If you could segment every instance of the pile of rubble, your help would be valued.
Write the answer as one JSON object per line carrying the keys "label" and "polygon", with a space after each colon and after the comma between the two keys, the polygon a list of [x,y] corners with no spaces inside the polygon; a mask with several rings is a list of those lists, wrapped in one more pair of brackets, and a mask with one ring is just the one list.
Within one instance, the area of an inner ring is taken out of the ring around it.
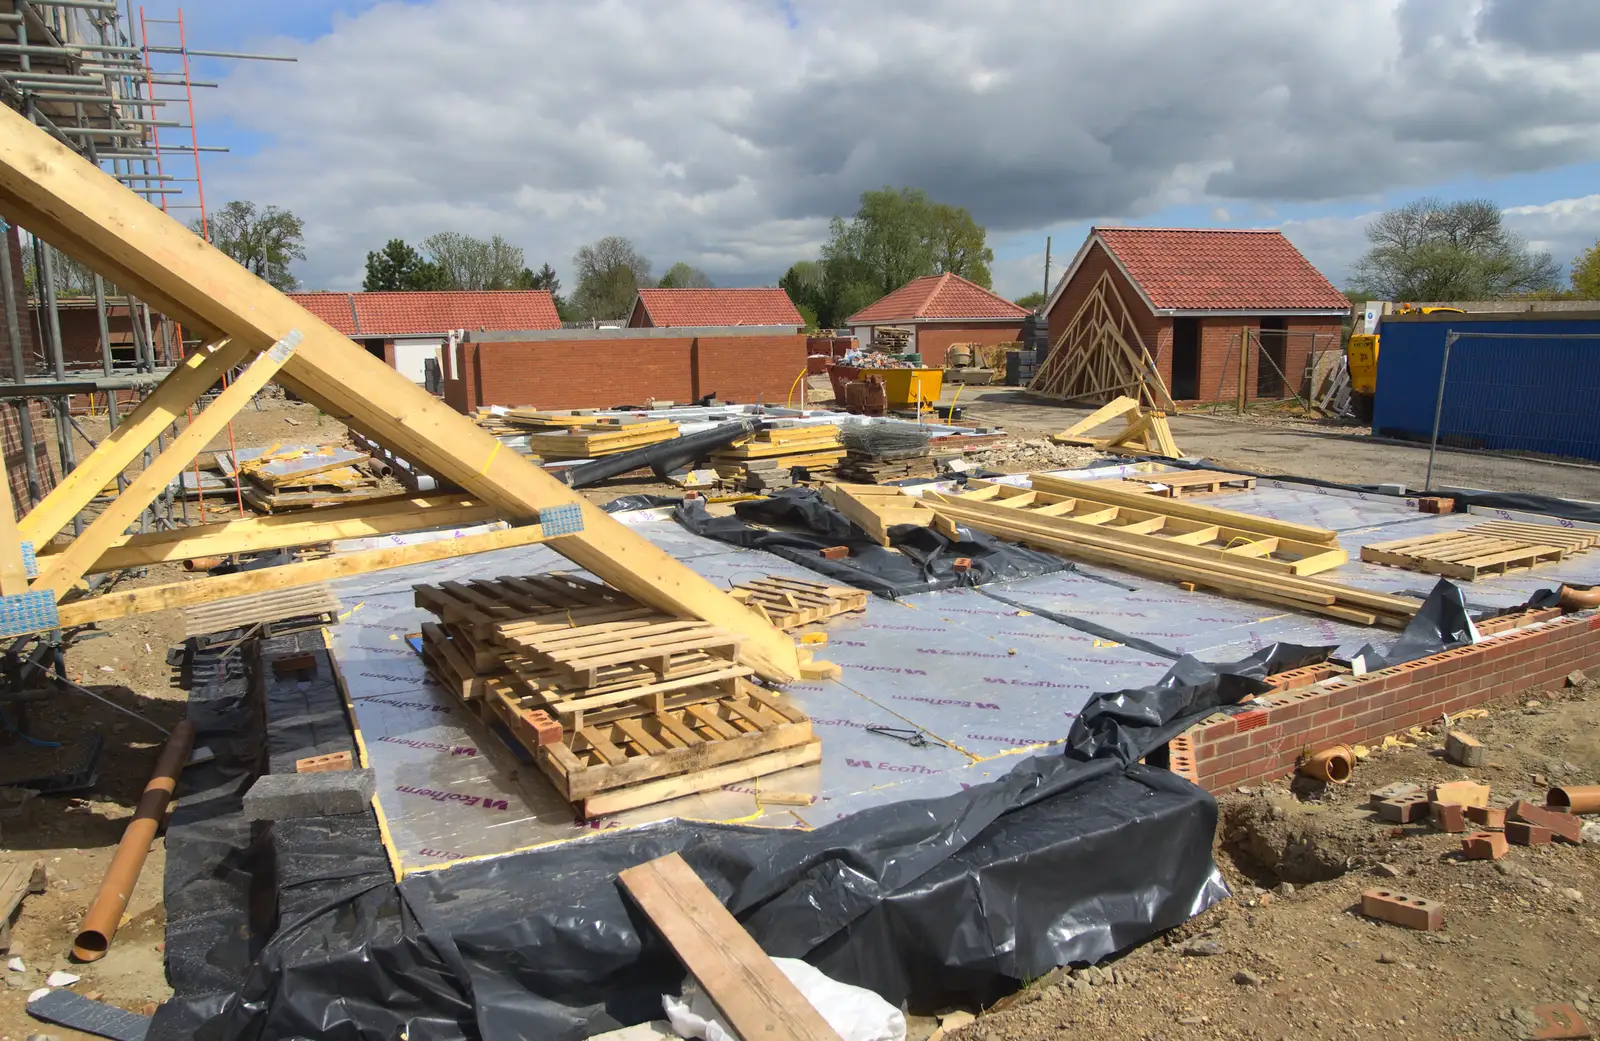
{"label": "pile of rubble", "polygon": [[1086,467],[1102,456],[1094,450],[1089,448],[1058,445],[1045,438],[1011,438],[991,447],[970,453],[969,459],[992,469],[1017,472]]}

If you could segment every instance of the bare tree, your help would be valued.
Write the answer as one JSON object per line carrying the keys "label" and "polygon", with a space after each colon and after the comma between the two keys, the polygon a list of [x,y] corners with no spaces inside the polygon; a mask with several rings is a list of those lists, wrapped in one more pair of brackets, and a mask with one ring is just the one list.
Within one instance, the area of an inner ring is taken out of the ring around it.
{"label": "bare tree", "polygon": [[1382,214],[1365,229],[1371,246],[1356,266],[1353,289],[1369,298],[1397,300],[1456,300],[1493,299],[1553,289],[1559,286],[1560,268],[1549,253],[1532,250],[1523,238],[1504,227],[1501,211],[1491,200],[1479,199],[1446,203],[1430,196]]}
{"label": "bare tree", "polygon": [[626,314],[639,288],[651,286],[650,263],[628,239],[618,236],[609,236],[579,248],[573,259],[579,281],[572,300],[584,317],[595,319],[615,318]]}
{"label": "bare tree", "polygon": [[524,267],[524,252],[497,234],[486,240],[457,232],[441,232],[423,239],[422,246],[430,261],[443,271],[445,288],[461,290],[494,290],[519,288]]}
{"label": "bare tree", "polygon": [[[254,202],[234,200],[210,214],[204,230],[211,243],[250,271],[280,290],[292,290],[298,286],[298,281],[288,268],[292,260],[306,260],[303,244],[304,222],[290,212],[271,205],[259,210]],[[198,218],[189,225],[196,234],[202,234],[202,223]]]}

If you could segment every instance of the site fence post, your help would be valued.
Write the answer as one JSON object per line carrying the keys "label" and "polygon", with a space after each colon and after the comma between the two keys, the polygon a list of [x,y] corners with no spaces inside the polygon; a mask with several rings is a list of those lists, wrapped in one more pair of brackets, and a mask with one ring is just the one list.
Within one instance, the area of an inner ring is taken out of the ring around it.
{"label": "site fence post", "polygon": [[1430,447],[1424,485],[1424,492],[1432,492],[1432,478],[1437,450],[1441,417],[1450,355],[1452,347],[1460,334],[1452,330],[1446,332],[1436,394],[1435,411],[1431,434]]}

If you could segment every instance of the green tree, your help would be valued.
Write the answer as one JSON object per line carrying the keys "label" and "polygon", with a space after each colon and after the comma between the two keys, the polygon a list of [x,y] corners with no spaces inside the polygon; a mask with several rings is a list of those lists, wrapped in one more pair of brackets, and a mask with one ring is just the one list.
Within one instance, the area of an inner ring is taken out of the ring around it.
{"label": "green tree", "polygon": [[626,317],[639,288],[651,286],[650,263],[627,238],[617,236],[607,236],[591,244],[580,247],[572,259],[578,280],[572,301],[583,319],[607,319]]}
{"label": "green tree", "polygon": [[1523,239],[1504,226],[1500,209],[1489,199],[1464,200],[1450,203],[1429,196],[1380,215],[1365,230],[1370,247],[1355,267],[1352,290],[1368,299],[1406,301],[1495,299],[1551,290],[1559,285],[1559,267],[1549,253],[1532,250]]}
{"label": "green tree", "polygon": [[1600,299],[1600,242],[1597,242],[1573,260],[1570,281],[1573,293],[1578,299],[1593,300]]}
{"label": "green tree", "polygon": [[504,290],[518,287],[520,276],[525,269],[523,250],[512,245],[498,234],[485,241],[459,232],[439,232],[423,240],[422,245],[430,261],[443,270],[448,288],[460,290]]}
{"label": "green tree", "polygon": [[791,266],[779,280],[779,285],[801,313],[811,319],[811,324],[826,327],[832,315],[826,311],[825,267],[818,261],[807,260],[797,262]]}
{"label": "green tree", "polygon": [[965,208],[933,203],[928,213],[927,225],[935,272],[948,272],[956,274],[986,288],[991,288],[990,264],[994,261],[994,252],[986,246],[986,232]]}
{"label": "green tree", "polygon": [[439,266],[424,259],[421,254],[401,239],[396,238],[388,241],[382,250],[369,252],[366,259],[366,273],[363,285],[364,291],[404,291],[437,290],[449,288],[443,271]]}
{"label": "green tree", "polygon": [[[205,229],[210,243],[253,273],[280,290],[293,290],[300,284],[289,269],[291,261],[307,259],[303,246],[304,222],[291,212],[271,205],[259,210],[254,202],[234,200],[209,215]],[[189,227],[197,234],[202,234],[202,222],[197,217]]]}
{"label": "green tree", "polygon": [[519,279],[520,284],[518,288],[550,291],[554,297],[562,285],[556,272],[550,264],[544,263],[538,272],[534,272],[525,267]]}
{"label": "green tree", "polygon": [[947,272],[957,274],[987,288],[991,283],[990,267],[994,254],[986,245],[986,230],[963,208],[934,202],[920,189],[887,187],[863,193],[858,210],[850,221],[837,217],[831,222],[829,239],[822,251],[825,303],[817,309],[823,322],[841,322],[851,313],[919,276]]}
{"label": "green tree", "polygon": [[1035,291],[1016,298],[1013,302],[1020,306],[1033,310],[1037,310],[1043,306],[1048,299],[1043,291]]}
{"label": "green tree", "polygon": [[661,277],[657,285],[661,288],[713,288],[714,284],[710,277],[699,269],[681,261],[672,265]]}

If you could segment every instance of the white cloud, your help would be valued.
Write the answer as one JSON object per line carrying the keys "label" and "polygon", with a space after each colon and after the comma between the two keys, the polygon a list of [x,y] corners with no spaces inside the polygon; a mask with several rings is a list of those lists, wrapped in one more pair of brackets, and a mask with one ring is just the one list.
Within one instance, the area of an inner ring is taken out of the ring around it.
{"label": "white cloud", "polygon": [[[357,281],[363,254],[394,235],[414,241],[440,229],[503,235],[564,272],[576,246],[608,233],[632,236],[660,270],[682,258],[728,282],[773,281],[791,260],[816,253],[831,214],[851,212],[862,189],[909,183],[972,210],[996,238],[1109,214],[1131,221],[1161,206],[1196,205],[1255,215],[1277,203],[1362,198],[1396,187],[1533,170],[1600,158],[1600,57],[1569,44],[1590,22],[1559,0],[1541,0],[1538,33],[1508,29],[1504,0],[1357,0],[1312,6],[1299,0],[998,0],[982,5],[953,0],[798,0],[787,6],[743,0],[589,0],[431,0],[375,5],[310,43],[263,39],[261,49],[299,54],[299,65],[243,65],[205,103],[201,121],[225,118],[274,142],[257,155],[208,168],[208,195],[285,204],[308,222],[306,283],[342,287]],[[1301,221],[1292,233],[1342,252],[1342,225]],[[1006,286],[1032,280],[1006,260]]]}
{"label": "white cloud", "polygon": [[1582,252],[1600,241],[1600,195],[1589,195],[1584,197],[1558,200],[1546,204],[1511,207],[1503,211],[1507,226],[1525,237],[1533,248],[1550,252],[1557,261],[1567,265]]}

